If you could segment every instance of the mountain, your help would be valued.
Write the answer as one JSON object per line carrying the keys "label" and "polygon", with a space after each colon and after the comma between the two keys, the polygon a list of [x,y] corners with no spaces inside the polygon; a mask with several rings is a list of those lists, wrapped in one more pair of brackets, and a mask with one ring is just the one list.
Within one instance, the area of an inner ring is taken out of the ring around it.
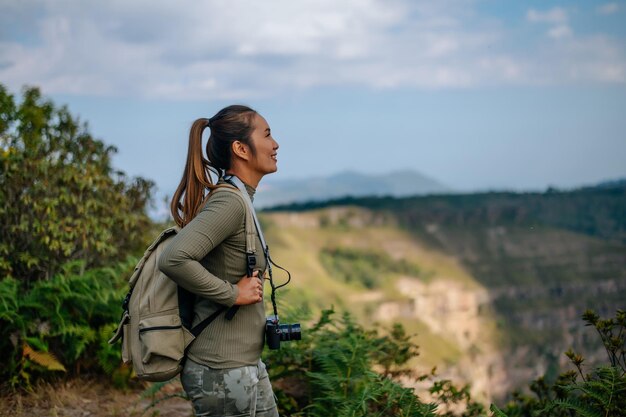
{"label": "mountain", "polygon": [[603,188],[614,188],[625,187],[626,185],[626,178],[618,178],[620,179],[616,179],[604,181],[594,185],[583,187],[580,188],[582,189]]}
{"label": "mountain", "polygon": [[391,196],[395,197],[450,192],[449,188],[435,180],[412,170],[403,170],[381,175],[370,175],[349,171],[340,173],[327,177],[319,177],[307,179],[289,179],[272,181],[271,178],[261,184],[255,199],[255,206],[262,208],[298,202],[320,201],[349,196],[357,197],[362,196]]}
{"label": "mountain", "polygon": [[417,196],[400,198],[388,197],[347,198],[272,208],[261,213],[274,259],[292,273],[293,281],[287,293],[278,295],[279,301],[292,308],[302,303],[313,309],[332,305],[351,311],[365,323],[398,321],[405,325],[422,349],[415,366],[424,372],[436,365],[440,374],[458,381],[472,383],[474,392],[482,398],[497,398],[512,389],[526,386],[532,379],[545,374],[552,376],[569,363],[563,353],[571,347],[584,354],[590,364],[605,356],[597,337],[579,318],[586,309],[593,309],[606,318],[626,306],[626,183],[617,182],[569,191],[548,190],[544,193],[522,193],[500,192]]}

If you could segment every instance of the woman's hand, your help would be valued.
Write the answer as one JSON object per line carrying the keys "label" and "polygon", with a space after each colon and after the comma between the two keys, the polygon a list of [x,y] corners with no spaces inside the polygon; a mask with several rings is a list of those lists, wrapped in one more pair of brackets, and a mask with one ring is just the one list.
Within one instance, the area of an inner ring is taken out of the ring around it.
{"label": "woman's hand", "polygon": [[236,284],[239,290],[237,298],[235,301],[235,305],[243,305],[254,304],[262,301],[263,297],[263,282],[258,276],[258,271],[254,271],[252,277],[245,276]]}

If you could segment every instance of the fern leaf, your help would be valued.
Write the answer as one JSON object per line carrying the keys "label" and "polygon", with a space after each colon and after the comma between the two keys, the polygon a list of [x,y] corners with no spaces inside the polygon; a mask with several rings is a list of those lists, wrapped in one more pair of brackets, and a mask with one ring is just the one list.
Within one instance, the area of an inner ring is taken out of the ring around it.
{"label": "fern leaf", "polygon": [[575,388],[579,390],[591,399],[595,400],[596,403],[603,406],[604,408],[608,408],[610,404],[611,400],[611,396],[614,387],[614,383],[610,383],[610,381],[606,381],[606,386],[604,382],[594,381],[589,381]]}
{"label": "fern leaf", "polygon": [[589,404],[586,404],[576,399],[568,399],[560,400],[554,400],[554,404],[561,408],[572,410],[576,412],[578,416],[583,417],[604,417],[603,413],[595,409],[590,408]]}
{"label": "fern leaf", "polygon": [[25,344],[23,346],[23,356],[27,358],[37,364],[44,367],[50,371],[59,371],[66,372],[66,370],[62,363],[50,352],[40,352],[33,350],[29,345]]}
{"label": "fern leaf", "polygon": [[505,413],[500,410],[495,404],[491,404],[490,409],[490,410],[493,414],[493,417],[508,417]]}
{"label": "fern leaf", "polygon": [[48,351],[48,346],[46,342],[36,337],[31,337],[25,336],[27,337],[24,337],[25,344],[29,346],[31,349],[41,351]]}

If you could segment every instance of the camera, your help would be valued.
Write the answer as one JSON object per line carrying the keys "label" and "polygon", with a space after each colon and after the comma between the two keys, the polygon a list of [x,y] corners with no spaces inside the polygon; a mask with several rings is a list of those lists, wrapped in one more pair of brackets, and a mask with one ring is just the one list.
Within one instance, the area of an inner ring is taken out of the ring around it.
{"label": "camera", "polygon": [[301,328],[299,323],[289,324],[279,324],[278,316],[273,315],[266,318],[266,342],[269,349],[279,349],[281,341],[301,340]]}

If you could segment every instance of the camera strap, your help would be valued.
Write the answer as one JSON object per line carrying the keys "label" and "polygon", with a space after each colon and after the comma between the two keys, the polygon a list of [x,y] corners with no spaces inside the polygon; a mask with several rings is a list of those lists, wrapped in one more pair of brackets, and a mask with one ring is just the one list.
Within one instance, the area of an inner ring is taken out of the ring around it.
{"label": "camera strap", "polygon": [[265,256],[268,269],[271,271],[271,264],[269,260],[269,249],[267,245],[255,210],[244,183],[237,177],[233,175],[228,175],[224,177],[225,182],[226,181],[237,187],[241,192],[250,212],[251,212],[254,220],[255,226],[257,232],[263,248],[264,256]]}

